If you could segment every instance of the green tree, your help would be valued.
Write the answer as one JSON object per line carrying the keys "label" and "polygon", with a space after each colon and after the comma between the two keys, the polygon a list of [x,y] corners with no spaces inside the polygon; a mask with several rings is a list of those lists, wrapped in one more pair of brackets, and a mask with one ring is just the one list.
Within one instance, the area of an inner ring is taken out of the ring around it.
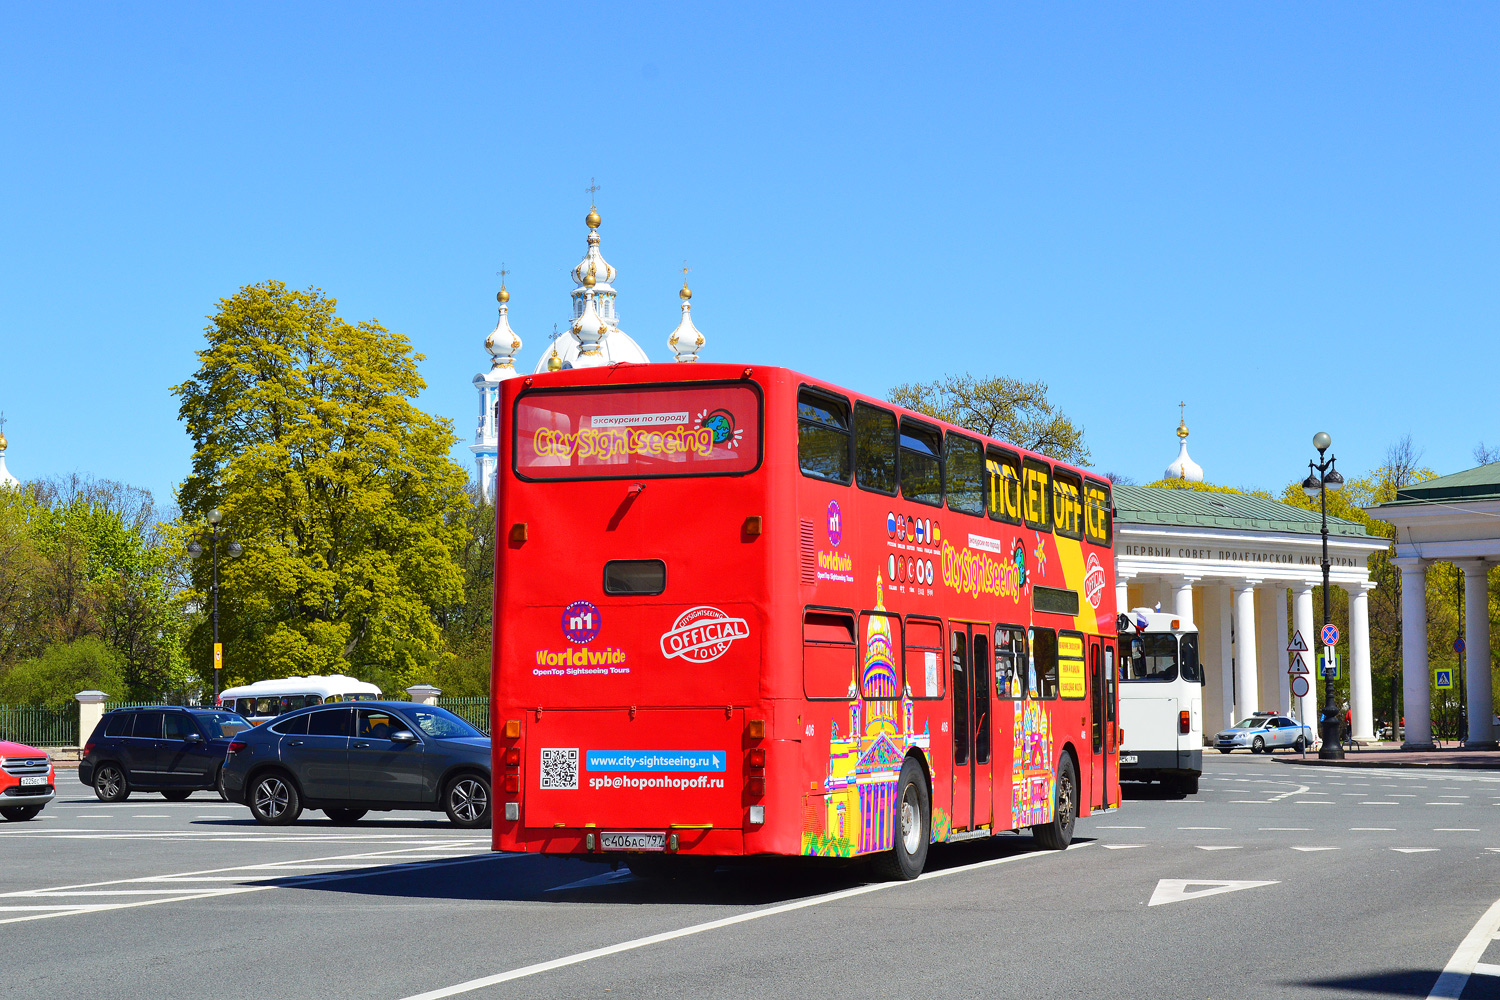
{"label": "green tree", "polygon": [[118,698],[126,692],[126,661],[120,651],[98,637],[86,636],[75,640],[50,646],[39,657],[22,661],[0,677],[0,703],[44,705],[55,708],[67,708],[76,704],[74,694],[86,690],[101,690]]}
{"label": "green tree", "polygon": [[[245,547],[242,557],[220,560],[221,635],[226,647],[226,683],[303,673],[351,673],[390,690],[430,671],[445,655],[436,611],[461,603],[463,578],[455,558],[466,542],[466,472],[447,457],[456,437],[449,422],[424,414],[412,401],[424,387],[409,340],[371,320],[352,325],[336,315],[336,301],[316,289],[295,291],[268,280],[220,301],[210,322],[196,375],[175,388],[194,448],[192,472],[179,488],[179,543],[204,536],[204,515],[214,507],[224,512],[224,528]],[[205,675],[211,671],[210,630],[205,619],[191,635],[192,660]],[[210,558],[192,566],[193,587],[201,609],[208,610]]]}
{"label": "green tree", "polygon": [[442,611],[439,619],[448,648],[453,654],[436,666],[429,680],[451,697],[474,697],[488,695],[490,690],[493,625],[494,538],[496,529],[494,505],[471,492],[473,508],[469,518],[469,539],[459,557],[464,580],[462,603]]}
{"label": "green tree", "polygon": [[1044,382],[1026,382],[1001,376],[981,378],[966,373],[946,377],[927,383],[907,383],[891,388],[888,398],[893,403],[1054,458],[1074,465],[1087,465],[1091,454],[1084,442],[1084,429],[1055,409],[1047,397],[1048,387]]}

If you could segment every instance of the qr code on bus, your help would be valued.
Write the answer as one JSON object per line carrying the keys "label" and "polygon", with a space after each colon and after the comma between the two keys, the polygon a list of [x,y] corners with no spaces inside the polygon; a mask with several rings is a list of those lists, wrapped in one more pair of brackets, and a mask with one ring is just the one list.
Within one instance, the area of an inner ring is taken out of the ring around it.
{"label": "qr code on bus", "polygon": [[578,790],[578,773],[579,753],[578,749],[566,749],[544,748],[540,751],[541,774],[539,787],[543,790]]}

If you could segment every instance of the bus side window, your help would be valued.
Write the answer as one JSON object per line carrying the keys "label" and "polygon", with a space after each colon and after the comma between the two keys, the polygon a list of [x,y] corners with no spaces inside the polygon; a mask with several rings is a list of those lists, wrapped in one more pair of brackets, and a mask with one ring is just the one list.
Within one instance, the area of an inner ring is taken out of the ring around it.
{"label": "bus side window", "polygon": [[798,452],[800,469],[804,475],[846,485],[850,484],[851,442],[848,402],[842,398],[804,388],[798,395]]}
{"label": "bus side window", "polygon": [[1042,700],[1056,699],[1058,695],[1058,685],[1057,634],[1051,629],[1036,627],[1029,629],[1030,655],[1028,661],[1028,672],[1027,685],[1030,696]]}
{"label": "bus side window", "polygon": [[940,668],[944,650],[941,624],[934,620],[910,617],[905,620],[905,647],[904,654],[906,687],[914,699],[931,699],[943,697],[945,688],[943,677],[946,672]]}
{"label": "bus side window", "polygon": [[1112,542],[1112,510],[1109,484],[1090,479],[1084,479],[1084,534],[1090,542],[1108,548]]}
{"label": "bus side window", "polygon": [[1020,459],[1016,454],[1007,450],[992,447],[987,450],[986,467],[986,505],[991,519],[1018,526],[1022,518]]}
{"label": "bus side window", "polygon": [[994,670],[996,698],[1008,700],[1019,700],[1025,697],[1023,678],[1025,659],[1025,644],[1024,633],[1016,628],[1000,626],[995,629],[994,646]]}
{"label": "bus side window", "polygon": [[[861,696],[867,700],[894,700],[900,698],[904,688],[900,674],[903,665],[901,620],[896,614],[881,612],[863,612],[860,618],[860,629],[857,634],[867,637],[867,652],[863,659],[860,672]],[[882,639],[887,643],[883,656],[878,655]]]}
{"label": "bus side window", "polygon": [[804,643],[803,656],[804,690],[807,698],[848,700],[856,696],[855,682],[857,661],[853,615],[834,611],[808,610],[804,616]]}
{"label": "bus side window", "polygon": [[855,407],[855,462],[856,482],[860,488],[890,496],[896,495],[898,485],[897,464],[898,442],[896,417],[892,412],[858,402]]}
{"label": "bus side window", "polygon": [[1081,481],[1077,475],[1056,468],[1053,478],[1053,520],[1055,533],[1061,536],[1080,540],[1083,536],[1083,506],[1081,498]]}
{"label": "bus side window", "polygon": [[1028,528],[1048,532],[1052,530],[1051,519],[1051,470],[1047,463],[1033,458],[1025,458],[1021,467],[1023,519]]}
{"label": "bus side window", "polygon": [[978,441],[950,432],[946,437],[947,502],[949,509],[982,517],[984,513],[985,462],[983,448]]}
{"label": "bus side window", "polygon": [[1198,636],[1194,634],[1185,634],[1180,637],[1180,674],[1183,680],[1201,684],[1203,679],[1198,658]]}
{"label": "bus side window", "polygon": [[900,424],[900,450],[899,471],[902,496],[908,500],[933,506],[943,506],[942,434],[939,429],[903,417]]}

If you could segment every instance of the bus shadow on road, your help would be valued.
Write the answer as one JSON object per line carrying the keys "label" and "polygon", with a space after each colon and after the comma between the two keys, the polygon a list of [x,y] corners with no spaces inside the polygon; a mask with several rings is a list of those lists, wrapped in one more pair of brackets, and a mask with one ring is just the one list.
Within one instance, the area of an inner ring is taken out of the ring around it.
{"label": "bus shadow on road", "polygon": [[[278,887],[379,897],[485,902],[560,902],[609,904],[770,905],[865,885],[875,878],[865,862],[793,858],[745,859],[687,870],[673,878],[647,878],[634,875],[624,862],[539,855],[492,854],[435,864],[399,864],[269,880]],[[1030,836],[1003,836],[951,845],[933,845],[927,867],[929,873],[1040,852]]]}
{"label": "bus shadow on road", "polygon": [[1187,797],[1186,793],[1179,792],[1160,782],[1129,782],[1121,781],[1120,786],[1122,798],[1129,800],[1142,800],[1173,801],[1181,800]]}

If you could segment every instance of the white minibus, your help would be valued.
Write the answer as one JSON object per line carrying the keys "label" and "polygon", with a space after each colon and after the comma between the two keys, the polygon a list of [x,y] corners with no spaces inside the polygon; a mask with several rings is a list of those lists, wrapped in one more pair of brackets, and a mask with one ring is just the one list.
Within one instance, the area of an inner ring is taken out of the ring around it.
{"label": "white minibus", "polygon": [[283,713],[309,706],[341,701],[368,701],[381,699],[382,692],[376,685],[343,675],[314,676],[261,681],[225,689],[219,696],[217,704],[224,709],[236,712],[253,724],[258,725]]}
{"label": "white minibus", "polygon": [[1119,670],[1120,727],[1125,731],[1120,756],[1121,781],[1160,781],[1166,789],[1179,795],[1196,794],[1202,769],[1203,735],[1202,708],[1202,669],[1199,658],[1198,633],[1193,623],[1156,610],[1140,608],[1118,615],[1120,647]]}

